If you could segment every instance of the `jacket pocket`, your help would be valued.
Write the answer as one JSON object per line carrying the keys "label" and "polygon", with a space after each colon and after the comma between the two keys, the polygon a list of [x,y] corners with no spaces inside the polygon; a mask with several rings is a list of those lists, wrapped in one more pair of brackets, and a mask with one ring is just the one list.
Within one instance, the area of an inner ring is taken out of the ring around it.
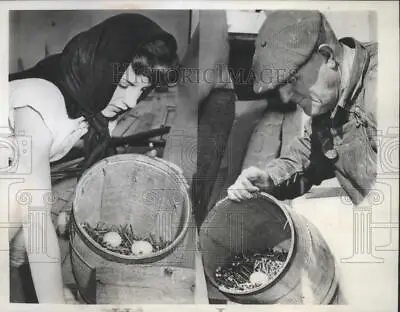
{"label": "jacket pocket", "polygon": [[376,177],[376,173],[377,155],[376,151],[372,148],[371,143],[365,128],[366,126],[354,119],[340,127],[335,129],[334,143],[338,156],[335,165],[336,170],[340,172],[342,176],[341,178],[347,180],[354,188],[353,192],[358,192],[364,196],[368,193],[374,182]]}

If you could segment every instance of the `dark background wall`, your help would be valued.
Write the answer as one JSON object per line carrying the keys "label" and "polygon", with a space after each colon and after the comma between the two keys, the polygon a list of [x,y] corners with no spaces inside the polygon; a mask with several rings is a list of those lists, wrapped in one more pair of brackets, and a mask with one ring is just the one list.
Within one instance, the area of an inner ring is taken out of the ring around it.
{"label": "dark background wall", "polygon": [[[326,17],[328,21],[331,25],[338,37],[352,36],[361,41],[377,41],[377,14],[373,11],[338,11],[332,10],[322,12]],[[272,11],[268,10],[228,10],[227,13],[228,28],[229,32],[234,32],[257,33],[262,24],[265,19]],[[310,9],[314,9],[311,6]]]}
{"label": "dark background wall", "polygon": [[[109,17],[124,12],[140,13],[152,19],[177,39],[178,45],[178,55],[183,58],[187,49],[189,39],[190,21],[190,10],[184,10],[102,10],[92,11],[84,10],[65,10],[61,11],[10,11],[10,47],[9,72],[19,71],[22,67],[26,69],[32,66],[48,54],[56,53],[61,51],[67,41],[80,32],[89,28]],[[193,22],[197,19],[192,18]]]}

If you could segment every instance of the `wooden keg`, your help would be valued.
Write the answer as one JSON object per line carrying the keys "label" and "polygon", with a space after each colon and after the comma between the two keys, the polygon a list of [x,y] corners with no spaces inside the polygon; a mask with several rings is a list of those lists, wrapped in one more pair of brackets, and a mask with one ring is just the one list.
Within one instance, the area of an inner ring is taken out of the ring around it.
{"label": "wooden keg", "polygon": [[[194,285],[194,274],[191,268],[180,267],[187,259],[185,258],[190,251],[185,250],[184,242],[187,235],[191,214],[191,205],[188,193],[181,175],[167,162],[142,155],[132,154],[123,154],[107,158],[97,163],[84,174],[78,183],[72,209],[70,240],[70,250],[72,269],[81,297],[88,303],[175,303],[182,298],[191,298]],[[98,222],[115,225],[131,225],[136,235],[143,236],[151,234],[155,237],[171,243],[163,249],[147,255],[120,254],[103,247],[86,232],[83,226],[84,222],[94,225]],[[181,270],[180,274],[172,274],[177,270]]]}
{"label": "wooden keg", "polygon": [[[217,203],[209,213],[201,227],[199,237],[205,272],[206,276],[210,282],[232,301],[240,303],[259,304],[328,304],[332,302],[338,287],[338,273],[336,269],[336,262],[327,244],[316,227],[305,218],[297,214],[287,206],[270,195],[264,193],[260,193],[252,199],[240,202],[234,202],[226,198]],[[252,289],[242,290],[228,290],[220,287],[216,281],[215,274],[217,268],[225,266],[229,260],[234,255],[252,252],[263,252],[267,249],[276,249],[287,250],[288,255],[283,266],[274,278],[267,283]]]}

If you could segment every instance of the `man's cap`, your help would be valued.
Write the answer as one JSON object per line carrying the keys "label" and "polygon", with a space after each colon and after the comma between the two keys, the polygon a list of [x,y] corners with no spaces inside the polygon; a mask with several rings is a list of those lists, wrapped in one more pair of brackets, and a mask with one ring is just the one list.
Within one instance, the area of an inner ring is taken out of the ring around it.
{"label": "man's cap", "polygon": [[275,11],[268,15],[258,34],[255,44],[255,53],[253,59],[253,69],[255,76],[255,81],[253,87],[255,93],[261,93],[275,88],[279,85],[286,82],[297,69],[307,61],[313,53],[322,29],[323,16],[319,11],[281,10]]}

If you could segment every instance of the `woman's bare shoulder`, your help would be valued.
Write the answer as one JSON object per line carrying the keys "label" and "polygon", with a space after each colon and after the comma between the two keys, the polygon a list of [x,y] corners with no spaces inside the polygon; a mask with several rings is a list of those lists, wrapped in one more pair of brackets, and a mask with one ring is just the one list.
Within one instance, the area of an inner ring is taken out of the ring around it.
{"label": "woman's bare shoulder", "polygon": [[40,138],[40,144],[46,146],[52,141],[52,132],[48,125],[47,118],[61,108],[65,108],[63,96],[57,87],[52,83],[44,79],[32,78],[17,80],[10,82],[9,98],[10,102],[10,113],[15,134],[24,133],[34,138]]}
{"label": "woman's bare shoulder", "polygon": [[[55,134],[58,122],[68,118],[67,116],[64,98],[60,90],[52,83],[46,80],[37,78],[30,78],[28,79],[24,79],[12,81],[10,83],[9,95],[10,107],[10,113],[9,118],[11,126],[17,130],[23,128],[31,128],[37,125],[38,122],[43,123],[51,134]],[[29,131],[34,131],[36,134],[40,129],[35,130],[36,129],[29,129]]]}
{"label": "woman's bare shoulder", "polygon": [[38,102],[42,103],[51,101],[52,103],[56,102],[60,102],[65,105],[64,103],[64,99],[61,92],[57,86],[51,82],[43,79],[37,78],[26,78],[28,79],[15,80],[10,82],[10,100],[14,103],[14,107],[18,107],[18,106],[27,102]]}

